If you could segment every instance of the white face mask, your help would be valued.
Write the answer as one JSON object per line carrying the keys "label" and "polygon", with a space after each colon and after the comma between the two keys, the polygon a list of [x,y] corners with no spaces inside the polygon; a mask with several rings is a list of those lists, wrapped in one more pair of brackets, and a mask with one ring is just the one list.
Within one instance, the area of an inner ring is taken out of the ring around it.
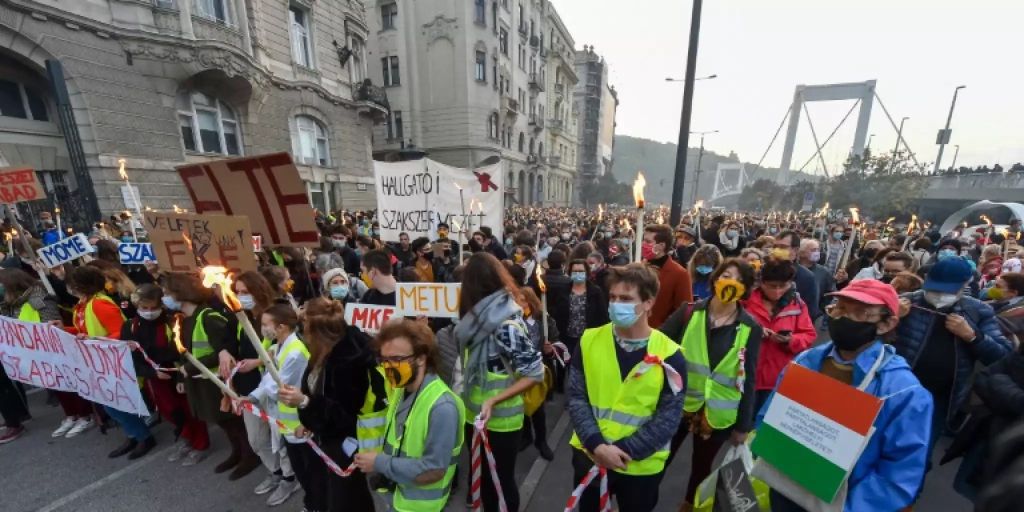
{"label": "white face mask", "polygon": [[932,291],[925,291],[924,297],[926,301],[934,307],[941,310],[953,306],[960,298],[961,294],[959,293],[955,294]]}
{"label": "white face mask", "polygon": [[140,317],[148,321],[153,321],[160,317],[163,311],[162,309],[158,309],[154,310],[137,310]]}

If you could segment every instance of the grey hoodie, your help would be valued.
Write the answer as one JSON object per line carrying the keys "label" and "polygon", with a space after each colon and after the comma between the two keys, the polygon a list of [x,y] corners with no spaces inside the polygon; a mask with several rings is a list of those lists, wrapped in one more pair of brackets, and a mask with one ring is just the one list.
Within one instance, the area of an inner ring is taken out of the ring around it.
{"label": "grey hoodie", "polygon": [[21,297],[9,304],[5,302],[0,303],[0,315],[16,319],[20,312],[21,306],[27,302],[35,309],[39,312],[41,321],[45,323],[51,321],[61,319],[58,305],[54,297],[48,296],[42,285],[37,283],[23,293]]}

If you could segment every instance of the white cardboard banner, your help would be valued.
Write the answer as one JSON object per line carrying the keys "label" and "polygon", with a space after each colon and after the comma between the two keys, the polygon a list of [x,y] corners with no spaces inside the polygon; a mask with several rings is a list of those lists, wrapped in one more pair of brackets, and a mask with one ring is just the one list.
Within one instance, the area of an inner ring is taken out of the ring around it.
{"label": "white cardboard banner", "polygon": [[78,233],[72,236],[64,238],[55,243],[37,250],[38,256],[48,268],[52,268],[56,266],[77,259],[96,250],[89,242],[87,237],[83,233]]}
{"label": "white cardboard banner", "polygon": [[400,233],[408,233],[412,240],[423,235],[435,240],[438,223],[448,223],[453,239],[458,231],[466,231],[465,242],[473,231],[479,230],[480,226],[488,226],[498,233],[503,225],[504,189],[502,167],[500,163],[476,169],[455,168],[427,159],[402,162],[374,162],[375,184],[382,241],[398,241]]}
{"label": "white cardboard banner", "polygon": [[412,317],[424,316],[438,318],[459,318],[459,301],[461,290],[461,283],[435,283],[421,282],[419,283],[397,283],[396,296],[396,305],[397,313],[403,316]]}
{"label": "white cardboard banner", "polygon": [[25,322],[0,316],[0,364],[11,379],[49,389],[76,393],[86,400],[142,416],[149,414],[142,399],[128,343],[115,341],[79,340],[73,335],[51,325]]}
{"label": "white cardboard banner", "polygon": [[120,243],[118,249],[119,259],[121,264],[142,264],[146,262],[156,262],[157,259],[151,243]]}
{"label": "white cardboard banner", "polygon": [[370,335],[374,335],[378,333],[385,323],[387,323],[394,315],[396,308],[389,306],[385,306],[365,304],[349,303],[346,306],[344,316],[346,323],[355,327]]}

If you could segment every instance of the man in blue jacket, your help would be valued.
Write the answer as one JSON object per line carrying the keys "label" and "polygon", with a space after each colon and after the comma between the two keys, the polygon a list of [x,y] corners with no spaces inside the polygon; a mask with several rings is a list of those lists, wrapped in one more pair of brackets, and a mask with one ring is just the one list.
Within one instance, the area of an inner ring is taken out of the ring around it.
{"label": "man in blue jacket", "polygon": [[944,431],[959,429],[962,417],[960,413],[969,398],[972,378],[977,363],[987,366],[1001,359],[1011,352],[1011,344],[1002,333],[992,307],[964,294],[964,288],[974,275],[971,265],[961,257],[940,258],[928,272],[922,290],[904,296],[910,303],[909,311],[899,324],[895,346],[898,353],[905,358],[923,386],[932,394],[935,403],[929,454]]}
{"label": "man in blue jacket", "polygon": [[[838,298],[836,303],[826,308],[828,327],[831,341],[803,352],[795,358],[794,362],[852,386],[862,386],[867,381],[865,392],[885,400],[873,425],[874,431],[849,476],[844,511],[894,511],[912,505],[922,484],[929,452],[930,424],[919,419],[932,416],[932,398],[911,371],[905,359],[896,354],[894,348],[881,342],[883,335],[892,331],[899,322],[899,299],[892,286],[872,279],[853,282],[841,291],[829,294]],[[804,509],[780,493],[772,489],[770,500],[773,512],[799,511]],[[774,391],[756,418],[759,426],[774,398]]]}

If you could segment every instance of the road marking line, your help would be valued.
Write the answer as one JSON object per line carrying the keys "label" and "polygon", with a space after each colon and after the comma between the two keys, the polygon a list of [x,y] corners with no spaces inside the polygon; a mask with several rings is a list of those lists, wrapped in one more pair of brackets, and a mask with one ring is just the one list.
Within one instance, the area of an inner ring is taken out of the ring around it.
{"label": "road marking line", "polygon": [[[528,507],[532,499],[534,493],[550,462],[544,459],[538,455],[531,468],[520,487],[521,504],[525,504],[524,510]],[[556,443],[552,451],[557,451],[557,447],[569,426],[570,420],[567,410],[563,410],[563,412],[551,433],[549,439]]]}
{"label": "road marking line", "polygon": [[69,503],[87,494],[92,492],[109,483],[131,472],[134,472],[142,466],[152,461],[160,459],[164,455],[176,448],[175,444],[157,452],[152,452],[145,457],[99,480],[93,482],[37,510],[36,512],[52,512]]}

